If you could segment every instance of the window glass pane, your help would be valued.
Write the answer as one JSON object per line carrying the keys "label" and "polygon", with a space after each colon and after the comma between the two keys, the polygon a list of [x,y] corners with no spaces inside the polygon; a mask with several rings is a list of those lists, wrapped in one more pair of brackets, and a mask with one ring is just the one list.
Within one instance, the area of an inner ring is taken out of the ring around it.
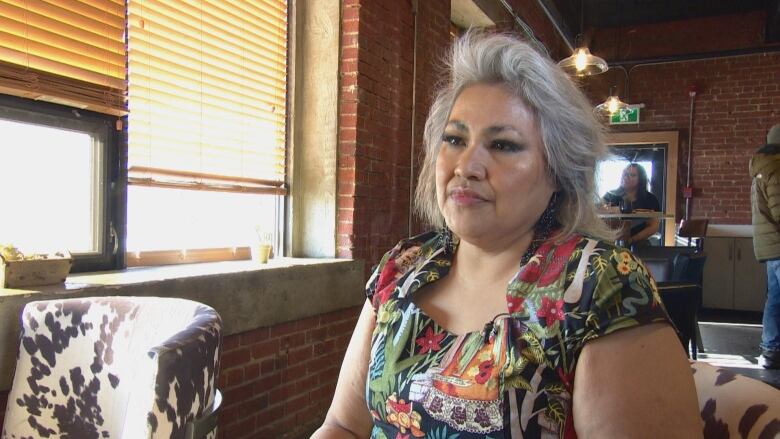
{"label": "window glass pane", "polygon": [[250,246],[259,241],[258,233],[270,233],[276,241],[279,196],[238,193],[169,189],[139,186],[128,186],[128,231],[127,252]]}
{"label": "window glass pane", "polygon": [[87,133],[0,119],[0,173],[3,177],[0,186],[0,199],[3,207],[0,216],[0,243],[13,244],[25,253],[67,250],[73,253],[92,253],[100,251],[98,242],[100,218],[100,143]]}

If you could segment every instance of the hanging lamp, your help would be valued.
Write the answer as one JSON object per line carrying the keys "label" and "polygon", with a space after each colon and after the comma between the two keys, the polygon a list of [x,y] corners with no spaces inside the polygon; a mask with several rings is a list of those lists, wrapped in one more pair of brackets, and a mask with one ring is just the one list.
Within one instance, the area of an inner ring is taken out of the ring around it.
{"label": "hanging lamp", "polygon": [[589,50],[582,40],[582,34],[585,28],[584,24],[585,4],[584,0],[580,2],[580,21],[579,32],[575,38],[575,47],[577,47],[572,55],[558,62],[558,64],[568,75],[585,76],[589,76],[603,73],[607,71],[609,67],[603,58],[591,54]]}
{"label": "hanging lamp", "polygon": [[607,116],[611,116],[616,113],[622,109],[628,108],[628,104],[621,101],[619,97],[615,91],[615,86],[610,87],[610,96],[602,103],[596,106],[595,110],[601,114]]}
{"label": "hanging lamp", "polygon": [[567,74],[579,76],[589,76],[603,73],[607,71],[609,67],[606,61],[602,58],[591,54],[588,48],[583,45],[577,48],[572,55],[558,62],[558,64]]}

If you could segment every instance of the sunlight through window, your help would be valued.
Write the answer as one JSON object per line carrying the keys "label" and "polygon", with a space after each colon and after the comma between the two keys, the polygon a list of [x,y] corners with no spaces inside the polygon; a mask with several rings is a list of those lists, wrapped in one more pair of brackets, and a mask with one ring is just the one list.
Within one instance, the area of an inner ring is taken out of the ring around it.
{"label": "sunlight through window", "polygon": [[234,247],[249,246],[259,241],[258,232],[274,234],[277,229],[278,196],[173,189],[163,190],[139,186],[129,186],[128,191],[128,235],[127,248],[130,252],[177,249],[181,250],[192,249]]}
{"label": "sunlight through window", "polygon": [[67,250],[73,253],[90,253],[98,251],[100,188],[99,166],[101,153],[96,141],[86,133],[0,119],[0,173],[3,177],[0,194],[4,207],[0,216],[0,243],[12,244],[25,252],[49,252]]}

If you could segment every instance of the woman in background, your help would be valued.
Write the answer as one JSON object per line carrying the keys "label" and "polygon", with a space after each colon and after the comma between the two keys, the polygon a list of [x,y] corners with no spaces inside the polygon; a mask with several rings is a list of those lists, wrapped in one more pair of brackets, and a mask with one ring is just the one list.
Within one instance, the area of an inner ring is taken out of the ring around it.
{"label": "woman in background", "polygon": [[[648,178],[644,167],[636,163],[631,163],[623,170],[620,187],[606,193],[603,197],[604,203],[611,206],[620,206],[623,213],[637,213],[653,211],[657,212],[661,211],[659,200],[648,190]],[[648,238],[659,231],[660,220],[655,218],[632,220],[629,236],[625,237],[625,247],[649,245]]]}

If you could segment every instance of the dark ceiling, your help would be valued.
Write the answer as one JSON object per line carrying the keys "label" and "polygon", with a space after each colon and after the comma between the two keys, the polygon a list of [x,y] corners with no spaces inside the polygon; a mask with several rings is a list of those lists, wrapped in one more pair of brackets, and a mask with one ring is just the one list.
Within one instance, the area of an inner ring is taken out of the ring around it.
{"label": "dark ceiling", "polygon": [[546,0],[545,3],[552,2],[560,15],[562,21],[561,26],[570,36],[573,41],[577,34],[583,34],[594,28],[607,28],[629,26],[698,18],[711,16],[763,11],[767,13],[767,42],[779,41],[780,25],[780,0]]}

